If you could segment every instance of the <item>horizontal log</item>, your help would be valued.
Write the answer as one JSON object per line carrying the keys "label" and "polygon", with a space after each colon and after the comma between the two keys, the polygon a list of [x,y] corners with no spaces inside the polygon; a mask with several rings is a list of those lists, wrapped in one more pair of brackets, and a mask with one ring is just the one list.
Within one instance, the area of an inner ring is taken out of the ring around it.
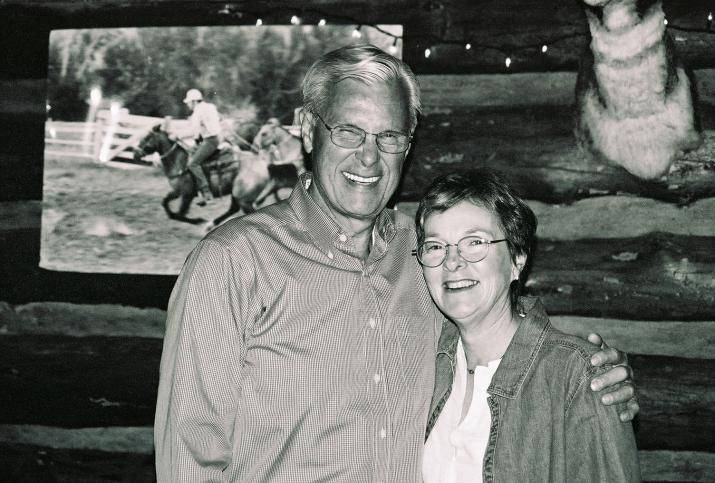
{"label": "horizontal log", "polygon": [[[527,284],[527,292],[541,296],[552,316],[564,314],[642,320],[712,320],[715,309],[713,278],[712,237],[663,233],[653,233],[641,236],[613,239],[539,240]],[[132,275],[53,272],[38,268],[39,228],[0,232],[0,262],[5,269],[6,277],[0,277],[0,292],[7,303],[18,304],[39,301],[55,301],[92,304],[110,303],[164,309],[175,280],[174,275]]]}
{"label": "horizontal log", "polygon": [[[166,312],[158,309],[144,309],[115,305],[72,304],[59,302],[37,302],[14,307],[4,302],[0,302],[0,333],[7,335],[53,335],[79,337],[95,336],[112,337],[140,337],[161,339],[164,335]],[[552,316],[553,325],[565,332],[585,337],[592,332],[597,332],[612,346],[632,354],[673,356],[690,358],[715,359],[715,321],[651,321],[608,319],[592,317],[564,316]]]}
{"label": "horizontal log", "polygon": [[[0,395],[0,425],[34,425],[73,428],[150,426],[153,421],[161,343],[158,339],[118,337],[73,337],[30,335],[2,335],[0,339]],[[637,426],[638,448],[700,451],[715,447],[715,387],[711,376],[715,368],[715,359],[692,359],[633,355],[630,359],[638,384],[641,413]]]}
{"label": "horizontal log", "polygon": [[715,131],[706,131],[700,148],[677,157],[668,175],[656,180],[648,181],[635,177],[621,168],[607,164],[580,151],[571,132],[572,123],[569,113],[556,107],[524,110],[481,112],[466,110],[426,116],[417,132],[400,191],[400,201],[413,201],[418,199],[432,180],[440,174],[486,166],[502,170],[511,182],[518,186],[525,198],[551,203],[563,203],[594,196],[627,194],[683,204],[715,195]]}
{"label": "horizontal log", "polygon": [[[500,74],[449,74],[419,75],[418,80],[420,84],[424,109],[428,115],[433,112],[470,107],[524,106],[528,107],[548,105],[573,106],[575,102],[576,72],[534,72],[530,73]],[[703,69],[692,72],[698,91],[698,103],[702,104],[715,105],[715,69]]]}
{"label": "horizontal log", "polygon": [[[715,236],[715,226],[711,223],[712,215],[715,211],[715,197],[696,201],[686,206],[679,206],[657,200],[624,196],[602,196],[580,200],[569,205],[553,205],[531,200],[526,200],[538,219],[537,237],[546,239],[559,240],[570,240],[586,238],[619,238],[640,236],[655,231],[682,235]],[[42,211],[41,201],[29,200],[28,201],[0,202],[0,234],[21,229],[36,229],[41,225]],[[413,218],[417,208],[417,202],[401,202],[396,205],[398,210]]]}
{"label": "horizontal log", "polygon": [[668,321],[641,321],[597,318],[593,317],[561,316],[554,316],[550,318],[552,325],[565,332],[586,338],[592,332],[598,333],[609,345],[630,354],[673,356],[692,359],[715,359],[715,321],[699,322],[690,321],[686,322]]}
{"label": "horizontal log", "polygon": [[[50,447],[43,439],[39,439],[36,444],[31,446],[17,443],[0,443],[0,471],[5,481],[21,483],[50,482],[75,482],[98,483],[122,482],[141,483],[156,483],[153,452],[141,452],[142,446],[133,452],[115,452],[87,449],[61,449]],[[150,433],[145,440],[151,444],[151,428],[147,428]],[[110,432],[104,436],[110,440],[114,437]],[[69,432],[74,430],[63,430]]]}
{"label": "horizontal log", "polygon": [[80,449],[116,453],[153,454],[153,426],[126,427],[63,428],[59,427],[35,425],[15,425],[1,424],[0,429],[0,447],[7,444],[41,446],[54,449],[76,450]]}
{"label": "horizontal log", "polygon": [[698,452],[654,451],[639,451],[639,455],[642,477],[644,481],[662,482],[666,481],[675,482],[690,482],[703,483],[715,481],[715,453]]}
{"label": "horizontal log", "polygon": [[598,239],[567,241],[540,240],[533,258],[533,265],[526,284],[527,292],[541,297],[550,313],[555,316],[560,314],[652,320],[666,319],[675,320],[711,320],[715,310],[715,281],[712,276],[714,269],[712,252],[713,238],[654,233],[646,236],[614,240]]}
{"label": "horizontal log", "polygon": [[[151,446],[151,428],[126,428],[142,431],[144,440],[135,450],[129,452],[98,450],[90,448],[68,449],[62,442],[61,433],[68,434],[67,440],[73,441],[77,430],[47,428],[56,439],[56,444],[50,445],[39,430],[32,428],[33,437],[23,437],[23,441],[29,440],[34,442],[26,444],[0,441],[0,470],[11,481],[91,481],[97,483],[121,481],[142,482],[155,482],[154,457]],[[715,453],[663,451],[639,451],[643,483],[671,481],[698,483],[715,481]],[[124,428],[102,428],[104,437],[111,445],[116,431],[118,440],[125,436],[120,433]],[[21,428],[13,429],[17,433],[23,432]]]}
{"label": "horizontal log", "polygon": [[[656,200],[623,196],[604,196],[580,200],[569,205],[553,205],[531,200],[526,200],[538,219],[537,237],[541,239],[562,240],[572,240],[588,238],[624,238],[640,236],[653,232],[660,232],[684,235],[715,236],[715,225],[712,220],[715,209],[715,197],[700,200],[686,206],[678,206]],[[397,209],[411,217],[415,216],[418,202],[399,202]]]}
{"label": "horizontal log", "polygon": [[640,413],[635,424],[636,437],[638,448],[647,450],[664,449],[683,451],[712,451],[715,446],[715,386],[712,375],[715,370],[715,359],[703,360],[668,357],[631,355],[628,362],[634,370],[640,408]]}
{"label": "horizontal log", "polygon": [[0,336],[0,389],[0,407],[4,408],[0,415],[0,424],[29,424],[77,428],[113,426],[144,426],[153,424],[153,416],[158,384],[158,372],[162,343],[160,339],[121,337],[111,337],[17,336]]}

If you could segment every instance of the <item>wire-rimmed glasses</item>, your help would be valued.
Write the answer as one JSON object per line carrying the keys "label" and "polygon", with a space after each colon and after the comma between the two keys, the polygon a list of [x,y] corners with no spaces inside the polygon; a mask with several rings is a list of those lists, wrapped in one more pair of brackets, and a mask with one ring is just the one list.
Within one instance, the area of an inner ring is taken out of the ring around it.
{"label": "wire-rimmed glasses", "polygon": [[388,130],[377,133],[371,133],[366,131],[359,127],[347,124],[341,124],[334,126],[329,126],[317,112],[315,114],[325,127],[331,134],[331,141],[336,145],[340,147],[351,149],[357,148],[363,144],[368,134],[376,136],[376,142],[379,150],[391,154],[398,154],[407,150],[410,144],[412,136],[406,134],[398,131]]}
{"label": "wire-rimmed glasses", "polygon": [[488,240],[478,236],[468,236],[461,239],[456,244],[448,244],[437,241],[426,241],[420,244],[412,253],[417,256],[419,262],[424,266],[433,268],[441,265],[448,256],[449,247],[453,246],[457,248],[457,252],[461,258],[468,262],[473,263],[481,261],[487,256],[489,247],[492,244],[506,241],[508,239]]}

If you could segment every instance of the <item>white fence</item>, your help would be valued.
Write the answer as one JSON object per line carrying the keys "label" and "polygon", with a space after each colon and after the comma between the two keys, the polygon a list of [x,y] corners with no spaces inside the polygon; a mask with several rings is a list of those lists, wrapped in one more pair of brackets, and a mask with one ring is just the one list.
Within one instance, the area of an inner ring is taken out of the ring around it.
{"label": "white fence", "polygon": [[[45,125],[45,156],[64,156],[91,159],[101,162],[108,162],[114,160],[132,160],[133,150],[154,125],[161,124],[174,136],[181,138],[191,137],[188,120],[178,120],[130,114],[127,109],[98,110],[95,119],[87,122],[65,122],[48,120]],[[293,125],[283,126],[295,136],[300,136],[300,128],[298,118],[299,109],[295,109]],[[231,120],[226,120],[225,133],[232,132]]]}
{"label": "white fence", "polygon": [[[65,156],[92,159],[102,162],[106,162],[116,159],[133,159],[133,149],[152,127],[158,124],[166,123],[166,119],[146,116],[132,115],[125,109],[98,111],[94,121],[86,122],[66,122],[47,120],[45,127],[45,155],[52,156]],[[169,130],[180,137],[187,134],[188,121],[184,120],[171,120]]]}

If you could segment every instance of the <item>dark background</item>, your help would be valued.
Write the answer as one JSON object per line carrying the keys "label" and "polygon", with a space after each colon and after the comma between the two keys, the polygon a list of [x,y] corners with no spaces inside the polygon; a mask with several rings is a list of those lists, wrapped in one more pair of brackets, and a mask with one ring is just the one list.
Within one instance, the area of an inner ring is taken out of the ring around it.
{"label": "dark background", "polygon": [[630,352],[640,394],[641,410],[636,431],[645,481],[715,481],[715,398],[713,249],[715,110],[715,37],[707,20],[712,2],[679,0],[663,1],[671,35],[699,90],[697,106],[703,134],[702,147],[678,157],[667,177],[647,182],[578,151],[572,132],[573,93],[578,65],[589,39],[581,5],[575,1],[382,1],[374,0],[277,2],[216,2],[113,0],[40,2],[19,0],[0,3],[0,34],[3,58],[0,82],[0,331],[0,470],[11,481],[152,481],[151,431],[165,311],[174,276],[101,274],[55,272],[39,269],[45,109],[49,30],[61,28],[254,24],[258,16],[266,23],[288,24],[292,13],[313,24],[323,17],[329,22],[350,25],[403,24],[403,57],[419,76],[426,106],[397,204],[409,213],[427,182],[437,174],[482,164],[502,168],[520,188],[540,216],[539,243],[527,289],[542,298],[556,325],[581,334],[597,329],[612,344]]}

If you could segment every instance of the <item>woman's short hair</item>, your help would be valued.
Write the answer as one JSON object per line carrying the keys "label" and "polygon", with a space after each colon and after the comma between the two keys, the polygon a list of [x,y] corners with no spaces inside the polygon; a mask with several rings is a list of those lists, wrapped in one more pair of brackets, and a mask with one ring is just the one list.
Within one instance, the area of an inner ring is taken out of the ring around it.
{"label": "woman's short hair", "polygon": [[397,58],[370,44],[359,44],[345,46],[330,52],[320,57],[309,69],[305,76],[302,84],[303,94],[303,107],[306,111],[322,113],[326,103],[331,99],[332,92],[338,82],[347,79],[359,80],[369,85],[379,82],[398,81],[403,87],[407,95],[410,118],[410,132],[414,131],[417,124],[417,117],[421,110],[420,90],[417,80],[409,66]]}
{"label": "woman's short hair", "polygon": [[[536,236],[537,220],[535,214],[498,171],[488,168],[477,168],[477,169],[459,174],[449,174],[438,177],[429,187],[420,201],[416,215],[416,224],[418,244],[422,243],[425,238],[424,224],[428,217],[434,214],[441,213],[463,201],[468,201],[489,211],[496,216],[506,239],[511,258],[515,263],[517,255],[524,255],[529,262]],[[514,307],[520,291],[520,283],[511,285],[512,303]]]}

